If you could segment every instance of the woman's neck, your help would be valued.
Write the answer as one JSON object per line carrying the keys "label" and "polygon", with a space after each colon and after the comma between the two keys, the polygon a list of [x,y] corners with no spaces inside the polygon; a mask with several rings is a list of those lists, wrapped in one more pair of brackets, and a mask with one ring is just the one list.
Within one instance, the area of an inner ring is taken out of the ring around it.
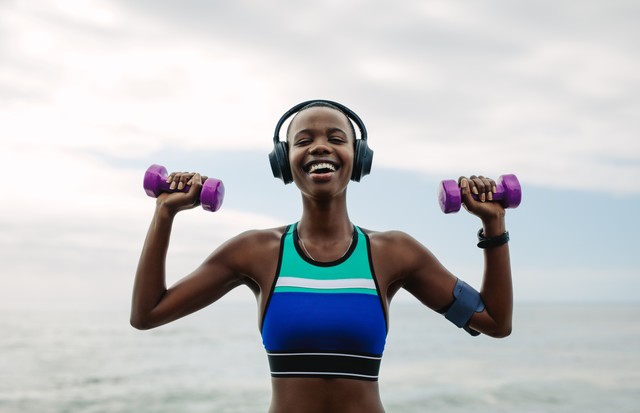
{"label": "woman's neck", "polygon": [[347,238],[351,236],[353,232],[353,225],[349,218],[346,206],[346,201],[342,200],[333,200],[333,202],[322,203],[309,200],[303,200],[303,213],[298,226],[298,233],[306,238],[310,238],[326,240],[338,240]]}

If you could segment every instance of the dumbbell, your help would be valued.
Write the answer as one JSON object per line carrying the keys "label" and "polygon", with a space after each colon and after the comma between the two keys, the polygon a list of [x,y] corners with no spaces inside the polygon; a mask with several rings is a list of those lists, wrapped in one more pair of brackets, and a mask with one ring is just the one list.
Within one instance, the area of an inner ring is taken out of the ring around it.
{"label": "dumbbell", "polygon": [[[162,193],[184,192],[188,192],[190,186],[186,186],[180,190],[170,188],[170,184],[166,182],[168,175],[166,168],[164,166],[153,164],[146,171],[144,175],[143,185],[144,189],[148,196],[156,198]],[[199,201],[204,209],[208,211],[214,212],[218,210],[222,204],[225,192],[223,182],[214,178],[207,178],[204,182],[199,197]]]}
{"label": "dumbbell", "polygon": [[[512,174],[506,174],[499,177],[496,183],[496,193],[493,194],[493,201],[499,201],[504,208],[515,208],[521,203],[521,186],[516,176]],[[460,188],[455,180],[444,180],[440,183],[438,197],[441,210],[445,213],[450,213],[459,211],[462,203],[462,197]],[[477,195],[473,194],[474,199],[478,199]]]}

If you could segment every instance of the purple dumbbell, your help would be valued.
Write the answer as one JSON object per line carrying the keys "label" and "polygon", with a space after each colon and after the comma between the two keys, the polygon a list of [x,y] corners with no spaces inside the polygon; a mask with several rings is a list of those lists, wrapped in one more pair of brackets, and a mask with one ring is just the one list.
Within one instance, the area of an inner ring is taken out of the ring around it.
{"label": "purple dumbbell", "polygon": [[[144,189],[148,196],[156,198],[160,193],[169,192],[188,192],[190,186],[185,186],[182,190],[174,189],[170,189],[170,185],[166,181],[168,175],[166,168],[160,165],[153,164],[145,172],[143,184]],[[207,178],[204,182],[199,196],[199,200],[203,208],[208,211],[214,212],[218,210],[222,204],[225,190],[222,181],[214,178]]]}
{"label": "purple dumbbell", "polygon": [[[515,208],[521,203],[521,186],[516,176],[512,174],[506,174],[499,177],[496,183],[496,188],[497,192],[493,194],[493,201],[500,201],[504,208]],[[438,197],[441,210],[445,213],[450,213],[459,211],[462,201],[461,191],[456,180],[445,180],[440,183]],[[477,194],[472,196],[477,199]]]}

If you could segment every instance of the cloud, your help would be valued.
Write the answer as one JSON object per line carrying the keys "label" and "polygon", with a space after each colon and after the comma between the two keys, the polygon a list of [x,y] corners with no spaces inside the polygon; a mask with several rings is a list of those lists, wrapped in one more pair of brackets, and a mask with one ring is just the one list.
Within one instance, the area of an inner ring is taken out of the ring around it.
{"label": "cloud", "polygon": [[[518,172],[530,183],[624,193],[640,192],[640,144],[637,138],[640,61],[631,38],[639,33],[629,14],[636,6],[624,1],[607,4],[524,2],[515,7],[493,8],[489,3],[401,2],[396,4],[330,3],[306,5],[283,1],[266,4],[255,2],[212,3],[136,2],[97,2],[88,7],[64,4],[7,3],[3,20],[13,43],[2,43],[8,64],[0,72],[1,91],[5,104],[0,116],[15,140],[41,144],[55,132],[55,144],[93,146],[111,153],[147,154],[178,142],[203,149],[268,149],[268,137],[278,116],[294,103],[313,97],[332,98],[348,104],[366,121],[377,160],[387,166],[409,168],[432,174],[478,171],[489,173]],[[408,156],[402,148],[415,148]]]}
{"label": "cloud", "polygon": [[[383,4],[366,5],[366,18],[359,18],[364,3],[305,5],[304,10],[294,3],[282,2],[259,4],[205,5],[189,8],[166,2],[160,5],[137,3],[138,10],[170,28],[179,28],[204,44],[223,38],[243,60],[267,70],[254,76],[268,78],[279,86],[275,94],[301,100],[310,97],[294,92],[301,88],[313,95],[343,98],[366,120],[378,160],[389,166],[410,168],[429,173],[482,170],[495,174],[505,170],[517,171],[531,183],[634,194],[640,189],[635,183],[640,176],[640,144],[636,137],[639,115],[635,97],[640,87],[639,61],[630,34],[639,32],[628,15],[635,7],[626,1],[609,4],[566,2],[561,5],[536,2],[519,3],[517,7],[494,8],[485,3],[452,4],[448,2],[402,2],[390,7]],[[416,149],[408,156],[402,149],[408,147]],[[435,160],[420,154],[435,154]]]}
{"label": "cloud", "polygon": [[[12,259],[3,263],[2,274],[15,274],[16,288],[29,294],[34,278],[42,282],[41,297],[58,283],[76,282],[77,291],[109,289],[109,275],[128,273],[116,283],[118,294],[127,289],[153,203],[140,192],[141,171],[152,162],[165,163],[169,169],[199,170],[220,176],[230,183],[219,234],[212,236],[195,223],[195,213],[184,219],[185,239],[193,235],[207,247],[175,260],[178,273],[211,246],[245,228],[271,226],[298,216],[299,196],[294,186],[284,187],[270,176],[266,159],[277,118],[295,103],[315,97],[338,100],[355,110],[366,123],[374,156],[374,173],[351,190],[355,221],[377,229],[400,228],[416,234],[429,245],[440,246],[440,233],[455,238],[469,232],[466,218],[439,220],[433,195],[437,181],[478,172],[492,176],[516,172],[527,189],[525,203],[534,198],[546,201],[518,212],[539,224],[532,230],[513,214],[509,221],[541,245],[527,245],[527,251],[542,251],[556,259],[561,247],[534,231],[541,228],[577,233],[571,238],[590,239],[584,226],[602,222],[602,215],[615,215],[617,228],[637,227],[637,218],[619,211],[618,201],[632,204],[640,193],[640,148],[639,131],[640,57],[636,51],[638,5],[634,2],[529,1],[498,5],[492,2],[403,1],[394,3],[354,1],[305,4],[291,1],[258,2],[249,0],[233,2],[110,1],[72,2],[5,1],[0,8],[0,163],[5,179],[0,229]],[[597,224],[597,231],[631,243],[623,232]],[[458,252],[444,246],[438,255],[454,263]],[[577,242],[589,257],[597,255],[597,246]],[[97,285],[83,275],[93,271],[104,276]],[[583,223],[571,221],[575,211],[586,212]],[[390,212],[404,198],[402,217]],[[616,251],[629,251],[621,240]],[[580,261],[572,251],[570,262]],[[607,253],[612,261],[622,257]]]}

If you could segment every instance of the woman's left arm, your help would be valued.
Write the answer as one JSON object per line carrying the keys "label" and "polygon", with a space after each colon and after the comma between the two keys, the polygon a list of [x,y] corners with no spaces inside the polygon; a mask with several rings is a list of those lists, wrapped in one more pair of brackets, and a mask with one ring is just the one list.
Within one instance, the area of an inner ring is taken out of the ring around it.
{"label": "woman's left arm", "polygon": [[[390,297],[399,288],[404,288],[427,306],[445,315],[450,321],[474,335],[478,332],[497,338],[508,336],[511,332],[513,299],[509,250],[506,235],[505,210],[498,202],[486,202],[492,199],[496,184],[490,179],[473,176],[459,179],[465,209],[479,217],[482,223],[481,235],[487,240],[480,244],[484,248],[484,271],[482,285],[479,293],[447,270],[429,250],[416,240],[406,234],[397,232],[384,237],[389,239],[377,249],[380,259],[375,263],[382,273],[396,274],[400,279],[391,282]],[[474,199],[472,194],[476,194],[478,199]]]}

